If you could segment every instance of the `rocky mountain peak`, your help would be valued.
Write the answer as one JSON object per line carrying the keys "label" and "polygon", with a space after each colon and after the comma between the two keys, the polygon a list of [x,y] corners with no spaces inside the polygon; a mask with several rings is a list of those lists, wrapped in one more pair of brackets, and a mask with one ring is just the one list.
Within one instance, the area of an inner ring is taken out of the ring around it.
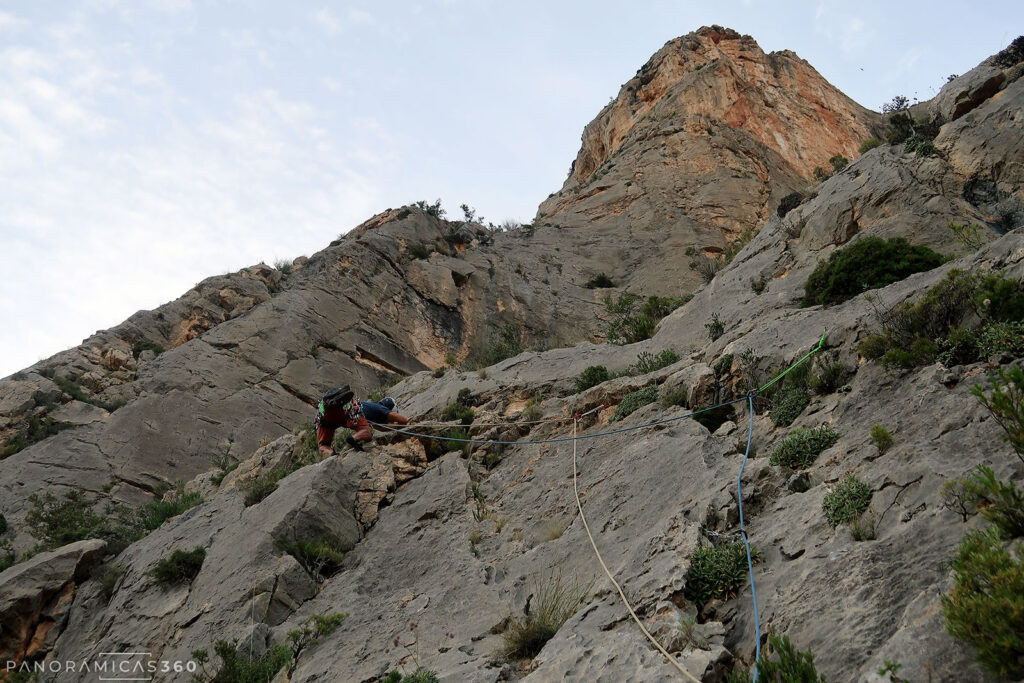
{"label": "rocky mountain peak", "polygon": [[[673,112],[685,115],[699,115],[749,132],[753,139],[776,152],[802,176],[810,179],[814,166],[827,166],[828,159],[839,152],[852,159],[861,141],[872,135],[880,120],[877,114],[863,108],[825,80],[812,66],[789,50],[766,54],[752,37],[721,26],[707,26],[666,43],[620,90],[618,94],[584,130],[580,150],[564,189],[581,185],[617,151],[624,140],[645,117]],[[692,132],[701,135],[700,126]]]}

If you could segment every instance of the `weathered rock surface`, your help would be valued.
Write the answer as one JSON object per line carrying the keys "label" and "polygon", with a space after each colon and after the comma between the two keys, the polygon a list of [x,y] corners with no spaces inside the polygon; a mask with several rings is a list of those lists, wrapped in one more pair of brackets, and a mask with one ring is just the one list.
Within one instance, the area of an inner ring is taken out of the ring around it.
{"label": "weathered rock surface", "polygon": [[86,579],[91,569],[102,559],[107,544],[100,540],[84,540],[35,556],[0,573],[0,662],[14,662],[16,667],[26,660],[41,659],[50,651],[66,625],[78,583]]}
{"label": "weathered rock surface", "polygon": [[[266,300],[243,288],[206,313],[226,319],[160,355],[134,354],[119,327],[0,386],[9,431],[28,414],[99,415],[74,404],[54,380],[81,372],[133,398],[125,407],[44,440],[0,462],[0,511],[19,528],[28,492],[79,487],[101,495],[107,477],[114,477],[113,498],[127,500],[179,475],[205,500],[110,560],[124,571],[108,603],[97,577],[80,583],[64,616],[68,626],[35,657],[73,659],[131,646],[174,660],[226,638],[260,654],[314,614],[349,613],[339,629],[307,648],[275,681],[376,681],[391,668],[425,666],[447,681],[667,681],[677,673],[637,630],[593,555],[573,494],[573,446],[568,437],[575,414],[608,405],[579,425],[584,437],[671,418],[677,421],[576,442],[578,489],[597,547],[641,619],[689,672],[709,683],[754,660],[755,628],[749,587],[706,605],[690,635],[678,626],[680,616],[699,617],[685,590],[694,550],[734,538],[739,516],[736,488],[750,423],[742,401],[713,432],[686,415],[695,408],[741,396],[740,373],[788,365],[829,333],[825,356],[853,373],[843,391],[814,397],[792,427],[832,426],[841,438],[802,473],[770,465],[766,456],[788,432],[760,413],[753,418],[753,454],[743,472],[743,505],[749,540],[761,553],[755,572],[763,642],[770,627],[813,651],[818,669],[832,681],[874,682],[884,660],[899,660],[909,680],[989,681],[969,649],[946,634],[939,605],[950,584],[948,562],[964,533],[982,523],[944,508],[940,485],[985,463],[1004,479],[1021,480],[1021,469],[998,426],[970,392],[989,368],[929,366],[893,374],[858,357],[857,343],[876,327],[876,306],[918,298],[954,267],[1023,277],[1021,80],[1008,78],[989,96],[982,75],[965,80],[972,107],[940,129],[937,157],[919,158],[889,146],[873,150],[811,189],[805,164],[860,142],[880,121],[814,80],[820,78],[788,52],[766,56],[748,39],[714,27],[669,43],[585,132],[583,149],[566,189],[541,206],[551,222],[499,235],[444,222],[412,209],[384,212],[279,280],[263,272]],[[415,423],[433,423],[464,388],[476,412],[473,437],[521,443],[480,445],[438,456],[421,441],[392,435],[368,453],[346,452],[291,472],[265,500],[245,508],[245,487],[263,472],[301,465],[302,442],[287,432],[307,417],[321,385],[350,380],[360,388],[397,375],[409,376],[389,391]],[[600,296],[578,284],[604,270],[640,292],[679,293],[689,245],[718,248],[747,225],[759,232],[690,302],[663,319],[651,340],[626,347],[591,343],[517,355],[478,372],[429,373],[450,352],[464,358],[500,322],[514,319],[553,344],[601,336]],[[954,257],[934,269],[830,308],[800,306],[805,280],[821,258],[865,235],[904,237]],[[507,663],[498,656],[508,619],[535,610],[539,584],[557,577],[589,587],[580,608],[531,662]],[[875,538],[858,542],[846,526],[830,527],[822,512],[822,499],[848,473],[871,486]],[[279,545],[328,535],[348,550],[339,572],[321,584]],[[206,548],[204,567],[192,583],[159,587],[148,571],[173,549]],[[659,397],[686,388],[686,407],[651,403],[612,423],[613,410],[628,392],[657,385]],[[770,105],[804,122],[771,142],[772,115],[758,124],[742,115]],[[642,375],[626,373],[641,353],[671,348],[681,357],[668,367]],[[593,364],[623,375],[576,394],[575,377]],[[981,226],[987,244],[975,250],[956,242],[948,222]],[[212,452],[245,460],[219,483],[204,460]],[[156,338],[170,345],[191,327],[182,307]],[[795,188],[807,191],[804,202],[779,218],[776,197]],[[873,424],[886,425],[896,442],[883,454],[869,440]],[[642,180],[621,164],[652,179],[642,202],[620,203]],[[664,194],[677,184],[686,189],[686,206]],[[722,322],[723,334],[709,341],[712,315]],[[610,185],[589,195],[586,182]]]}

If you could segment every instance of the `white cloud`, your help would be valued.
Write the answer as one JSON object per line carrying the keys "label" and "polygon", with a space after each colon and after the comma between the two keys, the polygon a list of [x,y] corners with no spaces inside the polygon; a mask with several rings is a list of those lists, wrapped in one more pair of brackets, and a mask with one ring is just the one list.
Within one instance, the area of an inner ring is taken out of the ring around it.
{"label": "white cloud", "polygon": [[0,11],[0,31],[19,28],[26,26],[28,22],[8,12],[4,12]]}
{"label": "white cloud", "polygon": [[815,10],[814,25],[817,32],[826,37],[833,43],[838,45],[842,52],[848,56],[863,54],[876,38],[875,31],[853,10],[858,6],[841,3],[836,0],[820,0]]}
{"label": "white cloud", "polygon": [[326,30],[328,34],[334,36],[340,34],[343,29],[343,24],[337,17],[326,8],[321,8],[314,16],[315,21]]}

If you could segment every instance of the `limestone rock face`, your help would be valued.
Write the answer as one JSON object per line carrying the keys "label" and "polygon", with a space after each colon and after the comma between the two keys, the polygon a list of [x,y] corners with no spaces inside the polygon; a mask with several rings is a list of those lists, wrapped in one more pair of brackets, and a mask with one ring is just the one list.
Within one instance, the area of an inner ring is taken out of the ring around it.
{"label": "limestone rock face", "polygon": [[102,560],[106,543],[100,540],[84,540],[64,546],[53,551],[41,553],[0,573],[0,661],[13,662],[18,665],[25,661],[42,659],[51,649],[65,627],[75,594],[77,583],[86,579],[91,569]]}
{"label": "limestone rock face", "polygon": [[689,268],[688,250],[716,258],[745,232],[757,231],[788,193],[805,189],[816,165],[832,170],[828,160],[837,153],[853,159],[862,140],[881,134],[881,118],[847,98],[792,52],[765,54],[752,38],[720,27],[707,27],[669,42],[651,58],[584,130],[580,152],[563,187],[541,204],[534,224],[558,226],[562,244],[569,242],[584,258],[577,263],[580,283],[601,271],[634,290],[673,296],[699,285],[699,276]]}
{"label": "limestone rock face", "polygon": [[[19,553],[33,544],[24,520],[28,493],[84,489],[91,498],[140,504],[178,477],[204,500],[104,562],[122,571],[107,600],[98,571],[81,573],[89,541],[17,564],[0,575],[0,629],[0,645],[30,660],[68,660],[131,646],[173,661],[224,638],[260,655],[316,615],[349,614],[338,629],[306,647],[274,681],[377,681],[394,667],[434,669],[442,681],[663,681],[677,674],[636,628],[596,559],[577,506],[576,490],[599,552],[643,623],[691,674],[710,683],[754,662],[756,641],[773,629],[814,652],[817,669],[830,680],[875,683],[884,660],[900,661],[903,676],[942,683],[994,680],[944,628],[940,598],[950,590],[949,561],[965,532],[983,526],[978,515],[950,511],[940,488],[984,464],[1000,478],[1021,481],[1020,463],[971,389],[1010,357],[950,368],[937,364],[892,372],[858,355],[858,343],[878,326],[878,308],[921,297],[953,268],[1024,278],[1023,79],[982,69],[919,110],[950,112],[934,143],[940,154],[924,159],[883,144],[815,186],[807,181],[808,168],[878,132],[879,117],[846,100],[792,53],[763,54],[751,39],[713,26],[668,43],[585,131],[583,148],[566,186],[542,205],[536,223],[503,233],[441,219],[413,206],[385,211],[285,272],[263,266],[204,282],[184,297],[0,382],[0,438],[32,434],[39,439],[0,461],[0,508]],[[841,437],[804,471],[770,465],[768,456],[787,434],[760,405],[751,419],[745,386],[808,353],[826,329],[828,345],[819,356],[850,373],[842,390],[813,396],[791,428],[830,425]],[[828,308],[801,306],[806,279],[822,258],[866,236],[902,237],[950,256],[948,263]],[[317,459],[291,430],[310,418],[320,391],[346,380],[362,391],[399,378],[388,390],[420,435],[383,435],[370,450]],[[737,539],[741,466],[744,520],[759,559],[754,569],[761,631],[756,634],[751,592],[745,581],[697,609],[693,597],[695,551]],[[583,591],[580,606],[531,661],[507,662],[500,656],[510,621],[534,613],[545,587],[558,579]],[[649,340],[626,346],[599,343],[607,326],[601,297],[626,292],[694,295],[660,322]],[[850,473],[870,486],[874,538],[857,541],[848,526],[830,527],[821,502]],[[512,321],[540,347],[473,371],[445,367],[487,345],[489,333]],[[191,583],[158,585],[149,570],[172,550],[204,547],[207,559]],[[324,580],[286,546],[330,537],[345,554],[338,572]],[[697,284],[686,247],[714,256],[749,229],[755,234],[709,282]],[[446,406],[458,399],[474,409],[471,447],[445,439],[457,425],[439,425]],[[621,419],[614,414],[627,395],[642,388],[684,405],[648,403]],[[246,508],[246,490],[275,469],[287,473],[268,496]],[[640,356],[673,349],[678,360],[651,373],[638,371]],[[613,378],[580,392],[575,379],[598,364]],[[948,223],[977,226],[980,246],[958,242]],[[873,424],[888,427],[895,443],[883,454],[870,439]],[[616,288],[591,290],[581,284],[602,271],[618,282]],[[732,400],[713,423],[690,412]],[[798,189],[802,196],[789,211],[776,211],[780,197]]]}
{"label": "limestone rock face", "polygon": [[878,127],[878,116],[853,102],[821,77],[809,64],[790,51],[765,54],[752,37],[714,25],[668,42],[621,89],[618,96],[584,130],[583,143],[566,186],[580,185],[613,156],[640,121],[653,113],[666,112],[661,100],[676,100],[671,107],[681,114],[701,117],[749,132],[752,138],[774,152],[807,179],[815,166],[827,166],[829,157],[839,153],[853,159],[859,145]]}

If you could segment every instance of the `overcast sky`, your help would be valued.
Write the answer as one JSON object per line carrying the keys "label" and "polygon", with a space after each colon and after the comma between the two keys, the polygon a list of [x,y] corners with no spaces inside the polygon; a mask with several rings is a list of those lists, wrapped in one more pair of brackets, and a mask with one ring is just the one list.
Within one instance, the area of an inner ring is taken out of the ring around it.
{"label": "overcast sky", "polygon": [[666,40],[716,22],[753,35],[766,51],[792,49],[860,104],[876,109],[897,92],[927,100],[951,73],[962,73],[1024,31],[1024,2],[898,2],[668,2],[425,0],[417,2],[262,2],[223,0],[94,0],[50,2],[0,0],[0,317],[0,377],[70,346],[134,313],[176,298],[206,276],[312,253],[372,214],[419,199],[442,199],[451,216],[466,201],[489,220],[531,219],[540,200],[561,186],[579,145],[581,129]]}

